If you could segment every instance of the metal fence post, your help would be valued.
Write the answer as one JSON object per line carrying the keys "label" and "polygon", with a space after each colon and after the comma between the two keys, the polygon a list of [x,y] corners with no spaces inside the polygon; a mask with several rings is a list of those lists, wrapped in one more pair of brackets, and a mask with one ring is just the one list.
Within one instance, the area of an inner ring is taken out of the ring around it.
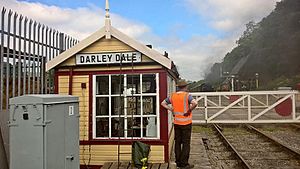
{"label": "metal fence post", "polygon": [[7,33],[8,31],[7,38],[7,43],[6,60],[6,103],[5,101],[6,105],[5,107],[8,112],[9,99],[10,95],[9,85],[10,83],[10,39],[11,23],[11,17],[13,13],[10,9],[9,11],[8,16],[8,24]]}
{"label": "metal fence post", "polygon": [[[20,14],[19,21],[19,36],[18,41],[19,39],[18,44],[18,96],[22,95],[21,94],[21,81],[22,73],[21,75],[22,65],[22,59],[21,54],[22,56],[21,47],[21,39],[22,25],[23,16],[21,15]],[[23,61],[24,63],[24,58]]]}
{"label": "metal fence post", "polygon": [[32,72],[31,67],[31,56],[32,52],[31,48],[33,47],[31,47],[32,41],[32,28],[33,20],[30,19],[29,22],[29,37],[28,52],[28,92],[26,93],[30,94],[31,92],[31,70]]}
{"label": "metal fence post", "polygon": [[37,91],[35,91],[39,94],[41,93],[40,84],[40,74],[41,64],[40,66],[41,61],[41,57],[42,55],[40,53],[40,37],[41,25],[39,22],[38,27],[37,35],[38,33],[37,40],[37,59],[36,63],[37,67],[36,71]]}
{"label": "metal fence post", "polygon": [[[1,117],[3,117],[5,112],[3,110],[3,103],[4,81],[3,82],[4,76],[4,68],[3,70],[4,62],[3,64],[4,60],[4,30],[5,16],[6,10],[3,6],[1,13],[1,34],[0,39],[1,37],[0,44],[1,47],[0,52],[0,87],[1,91],[0,96],[0,109]],[[4,143],[2,135],[4,129],[0,128],[0,164],[1,168],[6,169],[8,169],[8,160],[7,155],[5,151]]]}
{"label": "metal fence post", "polygon": [[24,41],[23,52],[24,50],[23,59],[23,95],[26,94],[26,90],[27,86],[26,84],[27,68],[27,64],[26,62],[28,57],[29,59],[29,56],[27,56],[27,51],[26,53],[27,49],[26,51],[27,47],[27,43],[26,40],[27,42],[26,36],[27,38],[27,27],[28,19],[29,18],[25,17],[24,24]]}
{"label": "metal fence post", "polygon": [[45,25],[42,25],[42,38],[41,42],[42,40],[41,56],[41,93],[45,93],[45,77],[44,79],[45,71],[45,53],[44,55],[45,50],[44,50],[45,48],[43,44],[45,44],[44,39],[45,29]]}
{"label": "metal fence post", "polygon": [[4,100],[3,96],[4,82],[3,83],[4,75],[3,77],[4,73],[4,68],[3,70],[4,62],[3,64],[4,60],[4,33],[4,29],[5,17],[6,9],[4,8],[2,9],[1,18],[1,42],[0,40],[1,46],[1,51],[0,55],[1,53],[0,60],[0,88],[1,92],[0,97],[0,107],[2,111],[3,107],[3,98]]}
{"label": "metal fence post", "polygon": [[3,6],[0,16],[0,58],[0,105],[1,109],[8,108],[9,97],[19,96],[23,94],[40,93],[48,93],[52,92],[53,86],[53,72],[45,73],[45,65],[47,61],[49,61],[67,49],[73,46],[78,41],[73,38],[62,33],[57,30],[41,25],[40,23],[16,13],[11,10],[7,11]]}
{"label": "metal fence post", "polygon": [[34,21],[33,26],[33,39],[32,44],[33,42],[32,62],[32,74],[31,72],[32,76],[32,94],[35,94],[36,93],[35,89],[36,85],[36,33],[37,23],[38,22]]}
{"label": "metal fence post", "polygon": [[[68,48],[69,48],[79,41],[58,31],[40,24],[40,23],[16,13],[11,10],[7,11],[4,6],[1,11],[0,22],[0,115],[0,119],[6,121],[3,115],[8,115],[9,99],[11,97],[34,93],[53,93],[53,77],[54,71],[45,72],[45,65],[47,61],[49,61]],[[7,159],[8,155],[4,153],[3,142],[6,144],[6,136],[8,131],[2,124],[0,131],[0,169],[8,169],[8,164]]]}
{"label": "metal fence post", "polygon": [[16,75],[16,26],[18,14],[16,13],[15,12],[13,19],[13,72],[12,79],[13,77],[12,85],[13,89],[12,87],[12,97],[15,97],[16,89],[16,77],[15,79]]}
{"label": "metal fence post", "polygon": [[64,35],[65,34],[61,33],[59,35],[59,53],[62,53],[64,50]]}

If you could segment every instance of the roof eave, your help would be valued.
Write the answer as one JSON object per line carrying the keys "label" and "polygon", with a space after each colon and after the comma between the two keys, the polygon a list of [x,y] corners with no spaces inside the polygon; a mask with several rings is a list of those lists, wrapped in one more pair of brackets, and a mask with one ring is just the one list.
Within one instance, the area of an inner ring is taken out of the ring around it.
{"label": "roof eave", "polygon": [[172,63],[172,61],[168,58],[161,54],[155,50],[150,48],[143,44],[131,38],[113,27],[111,27],[112,36],[113,36],[121,41],[126,44],[133,48],[149,57],[155,61],[159,63],[165,67],[169,69],[171,69]]}
{"label": "roof eave", "polygon": [[[173,68],[172,67],[172,61],[168,58],[156,51],[156,50],[152,49],[129,37],[115,28],[111,26],[111,35],[119,40],[133,48],[149,57],[160,64],[169,69]],[[46,71],[48,71],[52,69],[69,58],[77,53],[90,45],[106,35],[106,28],[104,27],[102,28],[85,39],[64,52],[53,59],[46,63]]]}
{"label": "roof eave", "polygon": [[53,68],[66,60],[70,57],[74,55],[80,51],[87,47],[91,44],[95,42],[104,36],[105,36],[105,27],[102,28],[91,35],[82,41],[75,45],[71,48],[62,53],[53,59],[46,63],[46,71],[48,71],[52,69]]}

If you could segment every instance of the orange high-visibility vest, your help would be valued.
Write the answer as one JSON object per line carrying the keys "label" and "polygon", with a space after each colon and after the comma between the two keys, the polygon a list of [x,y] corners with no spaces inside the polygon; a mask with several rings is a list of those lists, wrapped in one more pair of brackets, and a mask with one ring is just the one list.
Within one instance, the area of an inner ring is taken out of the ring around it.
{"label": "orange high-visibility vest", "polygon": [[189,93],[185,92],[175,92],[177,93],[173,93],[170,98],[170,102],[172,103],[174,116],[174,124],[181,125],[187,125],[192,123],[192,114],[191,112],[189,116],[184,116],[184,112],[185,113],[188,111],[189,107],[188,99]]}

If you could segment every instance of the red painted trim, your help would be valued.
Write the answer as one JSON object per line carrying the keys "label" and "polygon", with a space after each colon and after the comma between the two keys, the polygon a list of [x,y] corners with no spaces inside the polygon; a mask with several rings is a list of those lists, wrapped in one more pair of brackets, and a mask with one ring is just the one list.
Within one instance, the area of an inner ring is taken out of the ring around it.
{"label": "red painted trim", "polygon": [[92,140],[92,135],[93,125],[92,127],[93,123],[92,125],[93,121],[92,123],[93,115],[93,77],[90,73],[89,78],[89,124],[88,128],[89,126],[88,132],[89,130],[89,140]]}
{"label": "red painted trim", "polygon": [[[89,68],[95,68],[100,67],[108,69],[112,67],[120,67],[120,63],[117,63],[113,64],[99,64],[97,65],[98,64],[83,65],[65,66],[61,66],[58,68],[67,68],[67,69],[71,67]],[[162,65],[154,63],[155,62],[144,62],[140,63],[134,63],[133,65],[136,66],[158,66],[158,65],[162,66]],[[132,66],[132,63],[122,63],[122,67],[127,67],[131,68]]]}
{"label": "red painted trim", "polygon": [[[69,72],[67,71],[59,71],[56,73],[60,76],[65,76],[69,75]],[[73,73],[74,73],[74,72],[73,71]]]}
{"label": "red painted trim", "polygon": [[54,93],[57,94],[58,94],[59,88],[59,83],[58,80],[59,82],[58,78],[59,74],[57,70],[54,70]]}
{"label": "red painted trim", "polygon": [[[158,69],[140,70],[136,69],[133,71],[129,69],[130,70],[122,70],[120,73],[120,70],[106,71],[72,71],[72,75],[89,75],[89,130],[88,128],[89,134],[89,140],[85,141],[80,141],[81,146],[82,145],[115,145],[119,143],[120,143],[118,139],[111,139],[101,140],[93,139],[92,136],[92,124],[93,90],[93,75],[98,74],[118,74],[123,73],[121,74],[142,73],[159,73],[159,80],[160,78],[159,85],[160,90],[159,93],[159,103],[163,101],[167,96],[167,78],[168,72],[164,69]],[[169,160],[169,147],[168,142],[169,144],[168,121],[168,115],[166,110],[161,107],[160,108],[160,140],[146,140],[138,139],[138,140],[151,145],[163,145],[164,147],[164,159],[167,163]],[[70,75],[70,72],[64,71],[60,71],[56,72],[56,76],[62,75],[66,75],[64,76]],[[121,143],[123,145],[131,145],[133,140],[129,139],[131,140],[122,140]]]}
{"label": "red painted trim", "polygon": [[68,94],[71,95],[72,95],[73,83],[73,68],[70,68],[69,75],[69,90]]}
{"label": "red painted trim", "polygon": [[[168,142],[169,144],[168,129],[168,115],[167,110],[163,108],[160,105],[160,128],[161,138],[164,144],[164,158],[165,162],[168,162],[169,160],[169,155],[168,150],[169,152],[169,147]],[[159,81],[160,79],[159,86],[160,91],[159,93],[160,97],[159,98],[159,103],[161,103],[167,96],[167,72],[164,72],[159,74]]]}
{"label": "red painted trim", "polygon": [[101,169],[102,167],[102,165],[80,165],[80,169]]}
{"label": "red painted trim", "polygon": [[104,139],[102,140],[98,139],[94,139],[92,140],[84,141],[80,141],[80,145],[116,145],[120,143],[122,145],[131,145],[133,141],[140,141],[147,144],[152,145],[165,145],[165,142],[161,140],[154,140],[138,139],[131,140],[127,139],[121,140],[120,141],[117,139]]}
{"label": "red painted trim", "polygon": [[180,78],[178,77],[171,72],[168,71],[168,75],[176,81]]}
{"label": "red painted trim", "polygon": [[[122,73],[123,74],[128,74],[132,73],[132,70],[128,69],[130,70],[123,70],[120,72],[120,70],[101,71],[73,71],[73,75],[87,75],[104,74],[118,74]],[[167,72],[163,69],[146,69],[148,70],[142,69],[134,69],[133,73],[162,73]],[[57,71],[58,75],[69,75],[69,72],[67,71]]]}

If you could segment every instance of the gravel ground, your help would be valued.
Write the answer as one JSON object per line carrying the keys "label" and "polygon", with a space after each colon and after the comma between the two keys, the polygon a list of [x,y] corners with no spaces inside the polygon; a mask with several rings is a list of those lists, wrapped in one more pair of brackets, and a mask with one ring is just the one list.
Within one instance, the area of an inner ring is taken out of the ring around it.
{"label": "gravel ground", "polygon": [[[256,169],[300,169],[300,160],[296,159],[292,154],[287,153],[280,147],[275,145],[267,139],[262,137],[254,132],[250,132],[241,127],[241,125],[234,126],[226,126],[223,128],[223,132],[234,146],[252,167]],[[193,132],[197,132],[202,133],[204,139],[204,143],[209,160],[212,169],[237,169],[242,168],[233,152],[228,148],[224,144],[216,134],[213,128],[206,126],[198,127],[193,128]],[[290,125],[267,125],[257,125],[256,127],[261,130],[263,130],[266,134],[270,135],[300,152],[300,128],[291,127]]]}
{"label": "gravel ground", "polygon": [[266,134],[270,135],[275,138],[280,142],[286,145],[300,153],[300,129],[298,128],[296,128],[291,125],[284,124],[281,124],[277,125],[265,125],[260,127]]}
{"label": "gravel ground", "polygon": [[244,128],[227,127],[223,129],[223,133],[233,145],[240,153],[245,159],[252,167],[260,169],[271,168],[279,168],[277,169],[286,168],[296,168],[294,169],[300,168],[300,161],[294,158],[295,157],[291,154],[284,152],[281,147],[277,146],[265,138],[260,136],[255,133],[244,129]]}
{"label": "gravel ground", "polygon": [[241,167],[233,152],[223,144],[223,143],[220,139],[210,127],[201,127],[195,132],[201,132],[204,136],[205,134],[204,143],[209,160],[212,169],[240,169]]}

